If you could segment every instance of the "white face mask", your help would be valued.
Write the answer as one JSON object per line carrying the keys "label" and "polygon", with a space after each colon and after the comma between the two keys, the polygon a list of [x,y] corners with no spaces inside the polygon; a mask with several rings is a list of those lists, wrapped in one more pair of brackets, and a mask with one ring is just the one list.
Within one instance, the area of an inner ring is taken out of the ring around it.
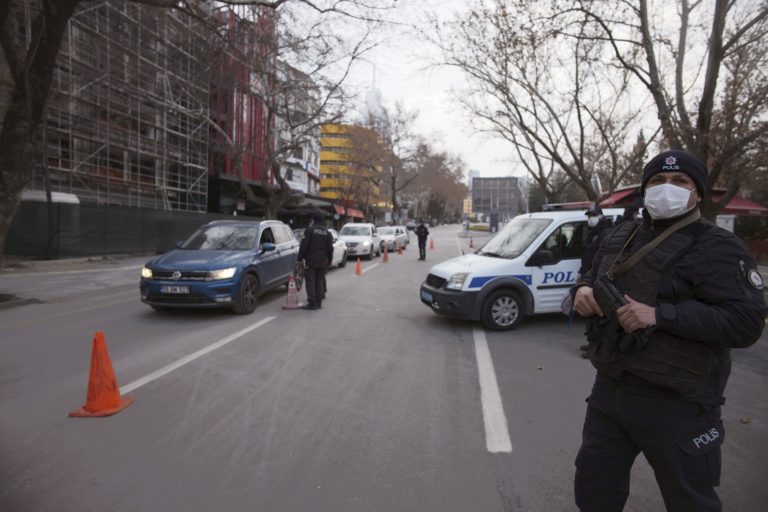
{"label": "white face mask", "polygon": [[600,217],[596,216],[589,216],[587,220],[589,226],[592,227],[596,227],[600,221]]}
{"label": "white face mask", "polygon": [[652,219],[667,219],[676,217],[690,211],[693,207],[688,207],[689,200],[693,191],[688,189],[667,183],[647,188],[644,200],[644,206],[650,215]]}

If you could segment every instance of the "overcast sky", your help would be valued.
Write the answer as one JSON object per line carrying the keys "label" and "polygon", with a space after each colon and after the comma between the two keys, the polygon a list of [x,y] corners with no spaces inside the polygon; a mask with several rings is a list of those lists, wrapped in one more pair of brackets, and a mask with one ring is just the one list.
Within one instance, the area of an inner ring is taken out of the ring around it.
{"label": "overcast sky", "polygon": [[[430,66],[430,56],[435,56],[435,51],[406,28],[392,28],[382,34],[383,42],[366,57],[371,63],[359,63],[349,82],[356,92],[364,96],[375,87],[381,94],[384,104],[390,108],[398,100],[410,110],[415,110],[419,113],[416,123],[416,131],[430,139],[436,148],[461,156],[469,169],[478,170],[483,177],[515,175],[512,164],[506,161],[511,152],[508,143],[491,140],[486,135],[474,134],[465,113],[459,110],[450,91],[462,88],[463,77],[457,70]],[[407,0],[399,2],[398,18],[418,25],[426,23],[426,12],[436,12],[443,18],[449,18],[465,9],[467,4],[466,0]]]}

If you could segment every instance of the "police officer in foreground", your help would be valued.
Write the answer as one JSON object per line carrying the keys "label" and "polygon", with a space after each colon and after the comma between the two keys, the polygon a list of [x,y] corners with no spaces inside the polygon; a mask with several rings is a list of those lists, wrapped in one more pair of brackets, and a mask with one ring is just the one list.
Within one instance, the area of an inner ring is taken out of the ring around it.
{"label": "police officer in foreground", "polygon": [[305,283],[308,302],[302,309],[313,310],[321,309],[322,301],[325,295],[325,275],[331,263],[333,254],[333,246],[332,237],[325,225],[323,216],[318,215],[313,218],[313,225],[305,229],[299,251],[298,260],[304,262],[305,270]]}
{"label": "police officer in foreground", "polygon": [[641,189],[645,199],[642,219],[618,225],[601,247],[583,285],[576,290],[574,306],[578,313],[589,318],[586,331],[590,358],[597,371],[584,422],[582,444],[576,460],[575,499],[580,511],[609,512],[622,510],[629,494],[630,470],[637,455],[642,452],[653,469],[668,511],[721,511],[721,503],[715,490],[720,478],[720,446],[725,435],[720,415],[731,364],[729,350],[751,346],[761,335],[766,314],[762,279],[745,245],[731,233],[701,218],[698,205],[705,192],[707,170],[704,163],[688,152],[673,150],[656,155],[643,169]]}

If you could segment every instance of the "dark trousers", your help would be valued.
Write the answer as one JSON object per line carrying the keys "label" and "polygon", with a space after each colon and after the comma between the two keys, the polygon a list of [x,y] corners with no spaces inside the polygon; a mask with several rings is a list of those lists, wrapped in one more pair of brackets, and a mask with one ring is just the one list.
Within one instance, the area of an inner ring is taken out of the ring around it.
{"label": "dark trousers", "polygon": [[630,470],[637,455],[642,452],[652,468],[668,511],[681,512],[698,512],[721,511],[721,503],[714,489],[719,483],[721,458],[720,449],[724,436],[719,406],[711,407],[665,397],[648,396],[606,378],[598,376],[589,399],[583,431],[582,445],[576,458],[575,492],[576,504],[581,512],[621,512],[629,495]]}
{"label": "dark trousers", "polygon": [[420,259],[425,260],[426,256],[426,240],[423,241],[419,240],[418,245],[419,247]]}
{"label": "dark trousers", "polygon": [[310,305],[320,306],[325,295],[325,277],[327,269],[326,267],[317,268],[307,267],[305,270],[305,283],[308,301]]}

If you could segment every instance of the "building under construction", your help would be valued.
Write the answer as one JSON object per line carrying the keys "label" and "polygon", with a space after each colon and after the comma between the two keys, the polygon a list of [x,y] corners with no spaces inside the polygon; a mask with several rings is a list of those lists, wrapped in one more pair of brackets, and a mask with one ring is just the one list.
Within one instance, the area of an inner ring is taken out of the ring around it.
{"label": "building under construction", "polygon": [[[48,181],[51,191],[75,194],[81,202],[169,210],[206,211],[208,183],[209,87],[206,33],[192,17],[174,10],[121,1],[83,2],[71,20],[59,54],[41,129],[39,157],[30,189],[44,189]],[[35,0],[24,0],[20,3],[28,14],[34,8]]]}

